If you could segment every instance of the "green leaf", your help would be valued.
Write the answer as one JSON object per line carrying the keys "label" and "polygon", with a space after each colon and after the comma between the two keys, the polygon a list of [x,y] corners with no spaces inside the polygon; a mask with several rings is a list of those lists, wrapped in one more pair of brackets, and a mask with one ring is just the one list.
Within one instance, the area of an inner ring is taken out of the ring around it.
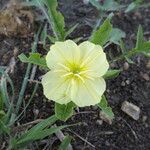
{"label": "green leaf", "polygon": [[125,11],[125,13],[127,13],[137,8],[137,4],[134,2],[133,2],[130,4],[129,5]]}
{"label": "green leaf", "polygon": [[0,132],[3,132],[8,134],[9,136],[10,134],[10,128],[6,126],[2,120],[0,120]]}
{"label": "green leaf", "polygon": [[149,42],[145,42],[141,45],[143,46],[141,46],[137,48],[136,47],[136,52],[146,52],[146,53],[150,52],[150,42],[148,41]]}
{"label": "green leaf", "polygon": [[98,0],[89,0],[89,2],[99,10],[104,11],[112,11],[117,10],[122,7],[122,6],[118,4],[118,3],[113,0],[104,0],[102,5]]}
{"label": "green leaf", "polygon": [[6,115],[4,111],[2,110],[0,110],[0,120]]}
{"label": "green leaf", "polygon": [[30,63],[43,67],[47,68],[47,66],[45,58],[43,58],[42,59],[41,54],[37,53],[30,53],[30,56],[29,57],[25,57],[27,56],[25,55],[23,53],[18,56],[20,60],[21,61],[25,63]]}
{"label": "green leaf", "polygon": [[94,44],[98,44],[102,46],[109,40],[110,35],[112,31],[112,26],[109,19],[106,19],[104,22],[97,31],[92,34],[90,41],[94,43]]}
{"label": "green leaf", "polygon": [[90,3],[99,10],[103,9],[102,8],[98,1],[94,0],[89,0]]}
{"label": "green leaf", "polygon": [[110,40],[111,42],[116,44],[119,45],[121,44],[119,43],[122,38],[125,38],[126,35],[125,32],[124,32],[121,30],[117,28],[113,28],[110,36]]}
{"label": "green leaf", "polygon": [[113,70],[108,70],[106,74],[103,76],[105,80],[106,79],[110,79],[114,78],[118,76],[122,70],[119,70],[115,69]]}
{"label": "green leaf", "polygon": [[33,141],[42,139],[50,135],[59,131],[60,130],[64,129],[64,128],[68,126],[66,125],[63,126],[55,127],[48,128],[50,129],[45,129],[41,131],[42,130],[35,132],[37,133],[31,134],[20,140],[18,140],[16,144],[18,145],[23,144],[27,142],[32,142]]}
{"label": "green leaf", "polygon": [[54,43],[58,40],[54,37],[49,35],[47,36],[49,40],[53,43]]}
{"label": "green leaf", "polygon": [[65,36],[65,31],[64,27],[65,27],[64,19],[63,15],[59,12],[57,11],[57,7],[58,5],[57,0],[43,0],[43,2],[47,7],[48,8],[49,20],[53,31],[58,41],[59,40],[64,40]]}
{"label": "green leaf", "polygon": [[107,116],[111,119],[115,118],[114,117],[114,114],[111,107],[109,107],[105,96],[103,95],[101,100],[99,104],[98,105],[98,106],[106,115]]}
{"label": "green leaf", "polygon": [[3,97],[1,91],[1,87],[0,89],[0,111],[3,110]]}
{"label": "green leaf", "polygon": [[136,49],[138,49],[142,48],[144,40],[143,36],[143,32],[141,24],[138,29],[137,38],[136,45]]}
{"label": "green leaf", "polygon": [[72,138],[70,136],[66,136],[59,147],[58,150],[68,150],[68,147],[70,143]]}
{"label": "green leaf", "polygon": [[135,52],[139,53],[140,51],[140,53],[144,52],[148,53],[146,52],[150,52],[150,41],[145,42],[144,39],[143,35],[143,31],[141,25],[140,25],[138,29],[137,37],[136,46],[134,50],[135,50]]}
{"label": "green leaf", "polygon": [[47,24],[46,24],[43,29],[40,37],[40,40],[45,47],[47,35]]}
{"label": "green leaf", "polygon": [[125,56],[126,61],[130,64],[134,64],[134,60],[133,62],[129,57]]}
{"label": "green leaf", "polygon": [[149,58],[150,58],[150,53],[143,52],[143,55]]}
{"label": "green leaf", "polygon": [[22,139],[31,135],[32,134],[36,134],[36,132],[41,131],[45,128],[53,124],[57,121],[57,119],[55,115],[51,116],[48,118],[39,123],[33,127],[21,136],[20,139]]}
{"label": "green leaf", "polygon": [[112,11],[117,10],[122,6],[120,5],[119,7],[119,4],[113,0],[105,0],[103,5],[101,5],[104,11],[106,10],[107,11]]}
{"label": "green leaf", "polygon": [[105,96],[103,95],[101,100],[99,104],[99,107],[102,108],[106,108],[108,104],[108,103]]}
{"label": "green leaf", "polygon": [[111,119],[114,119],[114,114],[111,107],[107,107],[101,110]]}
{"label": "green leaf", "polygon": [[56,116],[54,115],[44,120],[33,127],[25,133],[22,135],[17,139],[14,138],[12,141],[13,148],[26,146],[29,143],[35,140],[37,140],[45,138],[45,137],[50,135],[56,132],[57,132],[62,129],[68,126],[51,127],[50,129],[49,126],[50,126],[56,122],[57,120]]}
{"label": "green leaf", "polygon": [[127,50],[125,44],[122,39],[121,39],[119,44],[122,52],[123,54],[127,52]]}
{"label": "green leaf", "polygon": [[63,121],[65,121],[70,118],[73,114],[74,110],[73,110],[75,106],[76,105],[72,102],[69,103],[65,105],[66,104],[60,105],[62,104],[55,103],[55,114],[57,118]]}
{"label": "green leaf", "polygon": [[79,24],[78,23],[76,24],[67,31],[65,35],[65,38],[68,36],[76,29]]}

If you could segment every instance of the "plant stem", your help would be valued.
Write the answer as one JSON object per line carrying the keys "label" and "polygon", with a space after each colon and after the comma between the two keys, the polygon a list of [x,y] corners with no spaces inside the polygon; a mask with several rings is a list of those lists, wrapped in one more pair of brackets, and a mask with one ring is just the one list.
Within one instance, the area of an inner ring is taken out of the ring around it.
{"label": "plant stem", "polygon": [[[28,64],[25,75],[21,88],[17,102],[16,109],[16,115],[18,113],[23,100],[24,94],[27,86],[28,80],[32,65],[30,64]],[[32,49],[32,53],[36,52],[37,45],[38,41],[38,37],[41,29],[39,29],[39,30],[35,37]]]}
{"label": "plant stem", "polygon": [[119,60],[124,59],[126,57],[130,57],[137,53],[135,49],[133,49],[124,54],[122,54],[119,56],[108,62],[110,63],[115,62]]}

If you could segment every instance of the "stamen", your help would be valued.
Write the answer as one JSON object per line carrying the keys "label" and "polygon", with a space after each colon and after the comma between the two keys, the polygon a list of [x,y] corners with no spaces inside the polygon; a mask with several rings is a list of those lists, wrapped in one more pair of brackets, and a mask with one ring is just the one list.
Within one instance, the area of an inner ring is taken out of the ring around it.
{"label": "stamen", "polygon": [[70,71],[70,68],[60,63],[57,64],[61,66],[68,71]]}
{"label": "stamen", "polygon": [[80,71],[82,72],[78,73],[79,75],[84,74],[88,72],[92,72],[94,70],[86,70],[84,71]]}
{"label": "stamen", "polygon": [[80,79],[81,79],[83,83],[86,81],[82,78],[84,77],[82,77],[78,74],[73,74],[76,76]]}
{"label": "stamen", "polygon": [[61,76],[64,77],[74,74],[72,72],[68,72],[70,73],[67,73],[64,75]]}

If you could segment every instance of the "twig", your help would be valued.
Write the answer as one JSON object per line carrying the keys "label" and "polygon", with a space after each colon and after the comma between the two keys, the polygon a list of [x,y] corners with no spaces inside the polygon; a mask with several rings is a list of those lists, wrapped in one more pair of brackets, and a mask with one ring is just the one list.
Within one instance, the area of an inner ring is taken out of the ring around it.
{"label": "twig", "polygon": [[31,72],[30,80],[34,80],[37,68],[37,65],[34,65]]}
{"label": "twig", "polygon": [[13,127],[13,132],[11,133],[14,133],[18,131],[23,131],[30,127],[30,126],[38,123],[44,120],[42,119],[38,119],[33,121],[32,121],[25,124],[23,124],[14,128]]}
{"label": "twig", "polygon": [[[55,134],[60,141],[62,142],[63,141],[65,137],[62,131],[61,130],[55,133]],[[71,143],[70,145],[69,143],[68,148],[67,150],[73,150]],[[55,124],[51,127],[57,127],[57,125]]]}
{"label": "twig", "polygon": [[86,143],[91,146],[91,147],[95,149],[95,146],[89,142],[84,138],[80,136],[80,135],[73,131],[69,129],[68,130],[79,138]]}
{"label": "twig", "polygon": [[136,140],[138,140],[137,134],[136,133],[132,128],[127,122],[127,121],[122,118],[121,118],[126,124],[130,129]]}
{"label": "twig", "polygon": [[97,112],[91,111],[81,111],[83,112],[78,112],[73,115],[85,114],[93,113],[93,114]]}

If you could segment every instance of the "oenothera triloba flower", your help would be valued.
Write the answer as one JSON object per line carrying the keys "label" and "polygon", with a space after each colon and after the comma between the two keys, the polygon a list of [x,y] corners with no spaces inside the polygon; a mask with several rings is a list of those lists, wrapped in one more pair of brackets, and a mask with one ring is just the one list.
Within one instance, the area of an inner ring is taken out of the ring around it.
{"label": "oenothera triloba flower", "polygon": [[47,65],[51,70],[43,76],[42,81],[45,96],[50,100],[52,100],[60,104],[66,104],[72,101],[78,106],[81,107],[87,106],[94,105],[100,102],[102,96],[106,88],[106,83],[102,76],[106,73],[109,67],[108,61],[107,61],[105,53],[100,45],[96,45],[88,41],[86,41],[77,46],[72,40],[68,40],[63,42],[57,42],[51,46],[46,58]]}

